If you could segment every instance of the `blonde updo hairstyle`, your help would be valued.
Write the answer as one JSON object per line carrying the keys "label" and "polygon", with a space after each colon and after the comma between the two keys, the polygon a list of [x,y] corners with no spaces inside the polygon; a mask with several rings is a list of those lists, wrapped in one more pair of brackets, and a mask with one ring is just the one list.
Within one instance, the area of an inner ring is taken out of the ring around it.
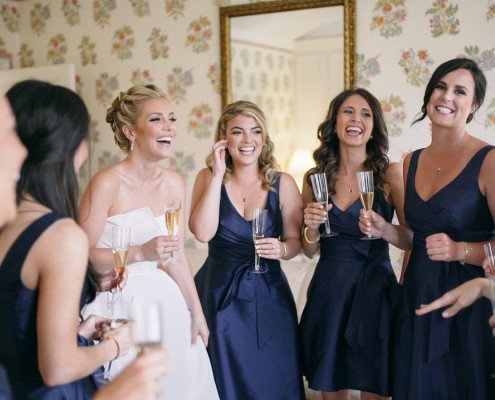
{"label": "blonde updo hairstyle", "polygon": [[[269,136],[266,125],[266,119],[264,114],[260,108],[254,103],[247,101],[238,101],[227,105],[218,122],[215,138],[215,142],[227,138],[227,123],[238,115],[243,115],[248,117],[252,117],[261,128],[263,137],[265,142],[258,160],[258,166],[260,177],[262,181],[262,187],[267,190],[274,191],[273,186],[275,177],[280,169],[273,154],[274,150],[274,145]],[[226,166],[226,171],[223,178],[224,184],[229,180],[232,173],[233,164],[231,156],[227,149],[225,158]],[[211,154],[206,159],[206,163],[211,171],[213,164],[213,158]]]}
{"label": "blonde updo hairstyle", "polygon": [[111,105],[107,110],[106,117],[106,122],[109,123],[114,133],[114,138],[115,142],[124,152],[130,152],[131,142],[125,135],[123,131],[123,126],[128,126],[133,129],[136,128],[137,122],[143,107],[143,103],[147,100],[151,99],[162,98],[168,100],[164,92],[152,83],[147,85],[140,85],[129,88],[126,92],[122,92],[114,100]]}

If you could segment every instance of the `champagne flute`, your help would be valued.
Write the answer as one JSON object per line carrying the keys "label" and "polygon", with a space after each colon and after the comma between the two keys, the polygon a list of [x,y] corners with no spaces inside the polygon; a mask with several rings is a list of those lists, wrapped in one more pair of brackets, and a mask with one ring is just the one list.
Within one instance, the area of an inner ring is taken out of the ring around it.
{"label": "champagne flute", "polygon": [[[492,311],[495,315],[495,243],[489,242],[484,244],[484,249],[486,258],[488,259],[490,272],[487,276],[489,280],[490,288],[490,296],[492,307]],[[495,373],[492,373],[490,377],[495,378]]]}
{"label": "champagne flute", "polygon": [[120,291],[123,290],[119,287],[118,283],[122,281],[123,276],[126,270],[127,260],[130,244],[131,226],[126,226],[116,225],[112,227],[112,250],[114,258],[115,265],[114,269],[117,274],[116,283],[117,281],[116,291]]}
{"label": "champagne flute", "polygon": [[325,228],[325,232],[319,236],[323,237],[329,237],[338,235],[338,233],[331,231],[329,219],[327,210],[328,200],[328,190],[326,174],[324,173],[317,173],[310,176],[311,181],[314,195],[317,202],[322,205],[326,213]]}
{"label": "champagne flute", "polygon": [[[361,202],[366,212],[372,209],[373,202],[374,198],[374,190],[373,171],[356,172],[358,188],[360,196]],[[377,238],[372,236],[371,231],[365,236],[360,239],[363,240],[372,240]]]}
{"label": "champagne flute", "polygon": [[163,337],[163,312],[162,305],[158,302],[142,302],[133,304],[131,310],[133,341],[137,351],[138,355],[140,355],[151,349],[156,348],[162,345]]}
{"label": "champagne flute", "polygon": [[[265,226],[267,214],[267,210],[265,209],[255,208],[252,213],[252,227],[253,243],[258,239],[264,238],[265,230]],[[266,266],[262,266],[260,263],[260,257],[257,253],[255,248],[255,260],[254,267],[250,268],[250,272],[259,273],[263,273],[267,271]]]}
{"label": "champagne flute", "polygon": [[[165,206],[165,222],[166,226],[169,236],[175,236],[179,234],[180,217],[181,209],[181,200],[176,200],[172,202],[167,202]],[[174,250],[171,253],[171,261],[173,265],[176,262]]]}

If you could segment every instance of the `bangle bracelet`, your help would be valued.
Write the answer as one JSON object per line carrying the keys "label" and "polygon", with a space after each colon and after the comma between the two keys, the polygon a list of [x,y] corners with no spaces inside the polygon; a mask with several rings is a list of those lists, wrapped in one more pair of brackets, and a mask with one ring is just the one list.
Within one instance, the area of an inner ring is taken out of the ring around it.
{"label": "bangle bracelet", "polygon": [[464,266],[470,256],[472,248],[470,244],[469,246],[466,242],[461,242],[463,245],[465,253],[464,259],[459,261],[462,266],[463,264]]}
{"label": "bangle bracelet", "polygon": [[109,339],[113,340],[117,347],[117,352],[116,356],[110,361],[115,361],[120,355],[120,347],[118,341],[111,335],[104,337],[104,340],[108,340]]}
{"label": "bangle bracelet", "polygon": [[320,235],[318,231],[318,236],[316,240],[313,241],[313,240],[308,239],[307,234],[307,230],[310,228],[306,226],[304,229],[304,233],[303,234],[304,238],[308,244],[312,244],[317,243],[320,239]]}
{"label": "bangle bracelet", "polygon": [[280,243],[283,247],[283,251],[284,250],[282,255],[280,257],[281,259],[286,255],[287,251],[286,244],[284,242],[280,241]]}

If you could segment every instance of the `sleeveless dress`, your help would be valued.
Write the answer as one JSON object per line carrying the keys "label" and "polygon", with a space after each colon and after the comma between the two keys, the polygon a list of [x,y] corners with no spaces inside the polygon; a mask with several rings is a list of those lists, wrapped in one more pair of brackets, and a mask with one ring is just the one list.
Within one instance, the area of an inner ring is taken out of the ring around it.
{"label": "sleeveless dress", "polygon": [[[221,400],[299,400],[304,398],[297,327],[297,319],[295,303],[286,278],[278,260],[260,259],[268,268],[268,272],[259,274],[247,272],[254,263],[254,249],[251,221],[246,221],[238,212],[230,201],[226,189],[222,184],[221,192],[219,225],[216,234],[208,243],[208,257],[195,278],[199,294],[211,333],[208,348]],[[268,215],[265,230],[265,237],[278,237],[282,232],[282,222],[278,194],[280,176],[278,174],[274,186],[278,193],[269,192],[267,203]]]}
{"label": "sleeveless dress", "polygon": [[[39,290],[32,290],[24,286],[20,278],[23,264],[32,246],[45,230],[62,217],[50,212],[36,220],[21,233],[8,252],[0,268],[0,363],[6,368],[12,391],[15,399],[24,400],[83,400],[90,399],[96,390],[96,385],[91,376],[65,385],[50,387],[44,385],[38,370],[37,336],[36,325]],[[79,335],[77,339],[80,346],[91,345]]]}
{"label": "sleeveless dress", "polygon": [[[198,336],[195,348],[191,348],[191,313],[177,284],[167,273],[157,268],[157,261],[128,264],[128,280],[122,291],[124,297],[140,303],[151,302],[160,302],[163,310],[164,326],[164,346],[169,354],[166,361],[167,367],[167,373],[163,379],[165,391],[160,399],[214,400],[218,398],[209,358],[202,340]],[[144,243],[157,236],[166,234],[165,220],[163,215],[155,217],[149,208],[145,207],[122,214],[115,215],[108,218],[97,247],[102,248],[111,248],[112,242],[112,225],[126,225],[131,226],[131,246]],[[84,311],[84,315],[96,314],[106,316],[107,304],[107,298],[106,293],[98,293],[95,301],[87,306]],[[111,362],[110,376],[114,377],[137,356],[132,350],[128,355]]]}
{"label": "sleeveless dress", "polygon": [[[364,235],[359,228],[359,216],[362,206],[359,198],[344,212],[330,200],[333,206],[329,213],[332,229],[339,235],[331,237],[320,237],[320,257],[308,289],[307,300],[301,319],[300,326],[303,348],[303,370],[310,388],[320,391],[332,392],[346,389],[361,390],[386,396],[390,395],[391,356],[393,325],[396,301],[398,294],[398,284],[390,261],[388,243],[381,239],[369,240],[360,240]],[[393,207],[386,202],[383,195],[376,194],[372,209],[390,222],[394,213]]]}
{"label": "sleeveless dress", "polygon": [[425,239],[435,233],[446,233],[453,241],[481,242],[493,238],[494,223],[486,199],[479,191],[478,178],[479,172],[486,155],[493,147],[487,146],[476,154],[457,177],[425,202],[416,191],[415,179],[419,156],[422,150],[415,151],[412,156],[406,183],[405,212],[407,220],[414,234],[412,251],[404,279],[397,322],[397,342],[394,391],[394,400],[495,400],[495,379],[488,376],[495,371],[495,340],[492,336],[487,321],[491,314],[490,302],[486,299],[480,299],[454,317],[446,319],[441,316],[441,310],[419,317],[413,312],[422,304],[427,304],[452,289],[467,281],[484,275],[483,268],[469,264],[461,265],[458,261],[447,262],[430,260],[426,254]]}

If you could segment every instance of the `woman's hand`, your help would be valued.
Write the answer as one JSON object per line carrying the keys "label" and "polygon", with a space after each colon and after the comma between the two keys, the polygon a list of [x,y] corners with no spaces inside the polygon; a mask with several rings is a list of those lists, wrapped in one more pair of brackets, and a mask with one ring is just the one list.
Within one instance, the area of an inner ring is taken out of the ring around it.
{"label": "woman's hand", "polygon": [[91,315],[80,323],[78,329],[78,334],[90,341],[100,339],[103,333],[103,328],[108,322],[107,318],[95,315]]}
{"label": "woman's hand", "polygon": [[447,234],[443,233],[438,233],[428,236],[426,239],[426,246],[427,254],[430,260],[437,261],[457,261],[465,259],[465,254],[464,245],[460,242],[456,242],[451,239]]}
{"label": "woman's hand", "polygon": [[276,238],[262,238],[264,239],[259,239],[255,241],[255,249],[257,254],[261,257],[268,259],[272,259],[277,260],[282,258],[287,253],[286,248],[284,248],[284,244]]}
{"label": "woman's hand", "polygon": [[372,210],[365,211],[363,207],[360,211],[359,226],[362,233],[366,234],[370,234],[374,237],[379,238],[383,237],[384,232],[388,225],[388,223],[383,217]]}
{"label": "woman's hand", "polygon": [[[101,336],[101,341],[108,340],[115,340],[118,345],[116,351],[117,358],[127,355],[130,349],[133,345],[133,342],[130,327],[130,323],[127,323],[118,328],[112,329],[105,329],[105,333]],[[109,338],[111,335],[112,339]]]}
{"label": "woman's hand", "polygon": [[212,172],[213,176],[224,176],[226,169],[226,165],[225,161],[226,153],[228,145],[228,140],[220,140],[214,144],[212,148],[212,156],[213,160],[212,167]]}
{"label": "woman's hand", "polygon": [[304,225],[313,230],[318,230],[321,224],[325,223],[327,217],[328,211],[332,208],[332,204],[328,204],[326,211],[321,204],[314,202],[316,203],[309,203],[304,210]]}
{"label": "woman's hand", "polygon": [[206,348],[207,347],[210,333],[204,315],[198,316],[193,315],[192,318],[191,346],[194,347],[196,344],[197,337],[201,335],[201,337]]}
{"label": "woman's hand", "polygon": [[177,252],[179,249],[179,240],[178,236],[158,236],[141,245],[142,261],[165,261],[171,257],[171,252],[173,251]]}

